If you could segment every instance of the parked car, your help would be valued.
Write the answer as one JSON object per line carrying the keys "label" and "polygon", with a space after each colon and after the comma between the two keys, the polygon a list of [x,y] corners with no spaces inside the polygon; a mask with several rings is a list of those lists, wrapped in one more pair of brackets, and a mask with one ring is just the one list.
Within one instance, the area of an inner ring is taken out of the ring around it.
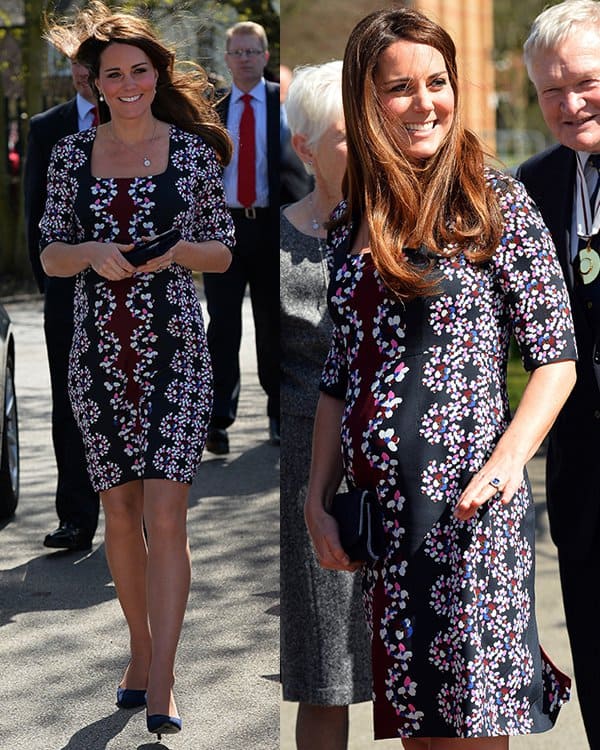
{"label": "parked car", "polygon": [[0,404],[2,408],[0,412],[0,518],[6,518],[13,514],[17,506],[19,490],[19,443],[17,409],[14,375],[15,369],[15,349],[14,336],[10,319],[4,307],[0,303]]}

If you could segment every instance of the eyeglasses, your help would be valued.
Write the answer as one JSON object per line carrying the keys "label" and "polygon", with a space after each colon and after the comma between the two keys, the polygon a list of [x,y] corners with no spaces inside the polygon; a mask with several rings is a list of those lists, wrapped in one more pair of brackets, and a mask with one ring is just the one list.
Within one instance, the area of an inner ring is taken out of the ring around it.
{"label": "eyeglasses", "polygon": [[255,57],[264,54],[264,50],[250,49],[240,49],[232,51],[227,51],[226,55],[232,56],[237,58],[248,57]]}

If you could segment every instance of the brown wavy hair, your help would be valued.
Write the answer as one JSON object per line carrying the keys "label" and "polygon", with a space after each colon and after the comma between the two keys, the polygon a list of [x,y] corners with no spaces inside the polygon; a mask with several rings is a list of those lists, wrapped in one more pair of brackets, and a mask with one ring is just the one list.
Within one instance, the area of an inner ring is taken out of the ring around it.
{"label": "brown wavy hair", "polygon": [[154,116],[159,120],[176,125],[183,130],[199,135],[214,148],[223,164],[229,163],[232,152],[232,143],[212,104],[213,89],[203,68],[195,63],[187,63],[187,70],[175,69],[175,54],[161,42],[146,18],[122,11],[112,10],[99,0],[92,0],[72,18],[57,20],[47,19],[44,37],[65,55],[76,60],[90,70],[90,85],[98,101],[98,114],[101,122],[107,122],[110,118],[109,108],[104,101],[99,101],[95,81],[99,75],[100,59],[103,51],[111,44],[119,43],[132,45],[144,51],[158,72],[156,92],[151,108]]}
{"label": "brown wavy hair", "polygon": [[[359,22],[350,35],[345,51],[342,84],[348,148],[347,168],[343,184],[343,192],[348,204],[340,223],[365,216],[370,232],[370,246],[375,265],[386,286],[404,300],[434,294],[438,288],[432,262],[423,268],[408,262],[402,248],[418,248],[422,245],[435,254],[453,255],[463,251],[470,261],[480,263],[491,259],[500,240],[503,224],[498,201],[486,181],[484,171],[484,150],[476,135],[463,127],[458,107],[459,99],[455,44],[445,30],[418,11],[406,7],[373,12]],[[379,97],[376,84],[377,66],[382,52],[400,39],[433,47],[443,55],[455,99],[455,113],[449,132],[435,155],[417,164],[409,160],[403,150],[402,136],[394,119],[388,115]]]}

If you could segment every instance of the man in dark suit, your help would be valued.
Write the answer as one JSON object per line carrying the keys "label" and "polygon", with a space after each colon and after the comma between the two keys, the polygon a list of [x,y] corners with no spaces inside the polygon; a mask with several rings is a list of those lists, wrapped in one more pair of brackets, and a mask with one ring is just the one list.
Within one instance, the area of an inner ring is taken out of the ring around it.
{"label": "man in dark suit", "polygon": [[[224,174],[225,192],[235,226],[236,244],[232,264],[224,274],[203,274],[209,318],[207,335],[214,376],[214,404],[206,448],[213,453],[224,454],[229,451],[228,427],[235,421],[240,387],[239,351],[242,332],[242,304],[245,291],[249,285],[254,320],[259,381],[266,394],[270,439],[273,444],[279,444],[279,149],[280,118],[279,85],[264,80],[263,71],[269,57],[267,38],[263,27],[253,22],[240,22],[227,30],[225,58],[233,79],[232,89],[216,107],[234,142],[233,157]],[[249,157],[251,161],[250,175],[243,172]]]}
{"label": "man in dark suit", "polygon": [[44,546],[74,550],[90,549],[97,525],[99,505],[98,495],[92,489],[87,472],[82,440],[72,412],[67,390],[68,357],[73,333],[73,314],[74,278],[45,277],[39,258],[39,222],[43,214],[46,200],[46,183],[51,151],[56,142],[65,136],[96,124],[95,100],[88,82],[88,70],[72,60],[72,77],[77,93],[73,99],[32,117],[29,129],[24,180],[27,239],[32,269],[40,291],[45,295],[44,326],[52,390],[52,436],[57,468],[56,509],[60,526],[44,538]]}
{"label": "man in dark suit", "polygon": [[600,652],[595,613],[600,605],[600,479],[598,475],[600,439],[600,201],[594,194],[599,181],[600,151],[600,3],[593,0],[569,0],[546,10],[536,18],[525,46],[525,59],[546,124],[560,143],[523,163],[517,174],[537,204],[554,240],[570,294],[578,348],[577,383],[551,432],[547,460],[547,501],[552,538],[557,545],[564,605],[577,683],[579,700],[590,747],[600,749],[600,682],[598,678]]}

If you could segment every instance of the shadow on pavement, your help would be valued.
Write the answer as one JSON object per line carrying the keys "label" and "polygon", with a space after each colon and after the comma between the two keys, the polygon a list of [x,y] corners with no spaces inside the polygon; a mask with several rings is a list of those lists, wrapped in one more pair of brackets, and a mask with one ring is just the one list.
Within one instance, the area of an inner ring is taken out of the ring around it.
{"label": "shadow on pavement", "polygon": [[[115,712],[77,731],[71,738],[67,744],[63,746],[60,750],[100,750],[105,750],[109,742],[122,731],[134,713],[127,711],[115,711]],[[150,747],[156,748],[161,746],[154,744]]]}
{"label": "shadow on pavement", "polygon": [[198,473],[191,488],[189,506],[193,507],[206,497],[217,496],[243,496],[266,493],[278,489],[278,476],[279,448],[266,443],[247,450],[231,461],[205,453]]}
{"label": "shadow on pavement", "polygon": [[111,580],[102,546],[88,553],[57,552],[39,556],[15,568],[0,571],[0,627],[12,622],[18,615],[29,612],[36,612],[70,610],[78,610],[94,606],[115,597],[114,587],[110,586]]}

